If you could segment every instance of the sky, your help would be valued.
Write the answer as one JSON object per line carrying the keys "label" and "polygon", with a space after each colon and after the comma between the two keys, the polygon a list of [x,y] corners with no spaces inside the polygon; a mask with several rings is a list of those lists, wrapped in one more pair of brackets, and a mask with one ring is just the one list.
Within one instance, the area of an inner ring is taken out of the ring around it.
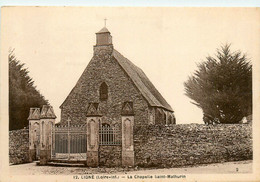
{"label": "sky", "polygon": [[104,19],[107,19],[107,27],[113,37],[113,47],[136,65],[141,68],[174,110],[178,124],[187,123],[202,123],[202,111],[191,103],[190,99],[185,95],[183,83],[192,75],[197,68],[196,64],[204,60],[206,56],[213,55],[220,46],[226,43],[231,43],[231,51],[240,50],[248,55],[254,65],[260,60],[260,38],[259,34],[260,26],[260,12],[255,8],[173,8],[117,7],[45,7],[8,7],[2,9],[1,22],[2,52],[6,59],[10,48],[14,48],[16,57],[25,64],[38,89],[49,101],[58,117],[56,123],[60,118],[60,106],[76,83],[92,57],[96,38],[96,34],[104,25]]}

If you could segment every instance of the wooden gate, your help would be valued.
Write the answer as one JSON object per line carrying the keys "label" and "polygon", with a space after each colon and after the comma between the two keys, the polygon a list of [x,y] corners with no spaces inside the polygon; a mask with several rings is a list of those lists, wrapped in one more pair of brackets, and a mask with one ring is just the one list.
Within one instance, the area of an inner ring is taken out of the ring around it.
{"label": "wooden gate", "polygon": [[58,159],[77,160],[86,160],[87,142],[87,138],[86,125],[70,125],[68,122],[68,125],[54,126],[52,129],[52,159]]}

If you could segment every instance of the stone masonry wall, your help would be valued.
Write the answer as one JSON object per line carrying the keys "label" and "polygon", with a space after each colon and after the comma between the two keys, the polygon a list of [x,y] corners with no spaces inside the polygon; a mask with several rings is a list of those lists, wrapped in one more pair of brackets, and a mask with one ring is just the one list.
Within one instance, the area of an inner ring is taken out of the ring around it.
{"label": "stone masonry wall", "polygon": [[116,167],[121,166],[121,161],[122,157],[121,152],[122,154],[122,147],[120,146],[99,146],[99,165],[101,166],[112,167]]}
{"label": "stone masonry wall", "polygon": [[156,126],[154,125],[139,127],[135,130],[134,140],[135,158],[135,165],[145,167],[174,167],[191,165],[223,162],[232,161],[247,160],[252,159],[253,154],[252,143],[252,126],[247,124],[219,125],[213,126],[209,126],[197,124],[181,124],[183,125],[161,126]]}
{"label": "stone masonry wall", "polygon": [[15,130],[9,131],[9,163],[13,164],[17,164],[29,162],[29,130],[27,129],[21,129],[19,130]]}

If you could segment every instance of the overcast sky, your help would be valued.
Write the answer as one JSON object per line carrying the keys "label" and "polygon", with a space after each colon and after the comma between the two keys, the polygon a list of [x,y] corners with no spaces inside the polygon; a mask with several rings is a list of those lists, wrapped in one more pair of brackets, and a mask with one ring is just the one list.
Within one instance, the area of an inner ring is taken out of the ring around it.
{"label": "overcast sky", "polygon": [[119,8],[55,7],[25,7],[21,8],[10,7],[2,9],[2,51],[7,59],[8,48],[15,48],[16,57],[28,67],[31,76],[35,82],[37,88],[49,101],[58,117],[57,122],[60,118],[60,106],[76,83],[80,76],[92,57],[96,34],[104,25],[104,18],[107,18],[107,26],[113,37],[114,48],[143,70],[148,77],[174,110],[178,123],[203,123],[201,110],[191,103],[189,98],[184,95],[184,88],[183,84],[187,79],[197,68],[196,64],[204,60],[206,56],[213,55],[222,44],[231,43],[233,51],[240,50],[248,55],[252,60],[253,64],[259,62],[260,55],[260,38],[259,34],[260,26],[260,15],[256,8],[139,8]]}

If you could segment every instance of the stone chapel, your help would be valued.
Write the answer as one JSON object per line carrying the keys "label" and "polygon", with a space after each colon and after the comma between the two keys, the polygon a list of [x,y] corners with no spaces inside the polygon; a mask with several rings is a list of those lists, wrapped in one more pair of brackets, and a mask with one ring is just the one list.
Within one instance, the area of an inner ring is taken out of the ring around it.
{"label": "stone chapel", "polygon": [[93,56],[91,60],[74,87],[60,107],[61,111],[61,121],[55,124],[55,115],[52,107],[47,105],[42,108],[31,108],[29,117],[30,155],[30,161],[34,160],[39,156],[41,165],[45,165],[50,161],[64,159],[67,161],[75,160],[83,162],[87,166],[95,167],[98,166],[134,166],[136,157],[141,151],[135,151],[137,132],[142,127],[149,125],[170,125],[175,124],[175,120],[174,111],[147,77],[143,71],[122,55],[113,47],[111,34],[105,26],[100,31],[96,33],[96,43]]}
{"label": "stone chapel", "polygon": [[[88,135],[97,138],[92,140],[93,148],[93,152],[87,152],[87,160],[91,163],[91,158],[98,160],[98,155],[102,164],[102,150],[104,154],[103,156],[110,154],[114,156],[107,157],[113,162],[117,161],[113,158],[122,158],[122,164],[125,156],[126,160],[130,158],[129,165],[134,165],[134,147],[133,140],[136,126],[149,125],[166,125],[175,124],[175,120],[174,111],[140,68],[135,65],[121,54],[113,47],[112,41],[112,37],[108,29],[105,27],[96,33],[96,45],[94,45],[94,52],[91,60],[74,87],[60,107],[61,111],[61,120],[60,124],[67,123],[67,120],[70,118],[72,124],[84,124],[93,121],[93,126],[87,127]],[[129,135],[129,142],[122,141],[122,148],[117,148],[115,141],[112,136],[104,136],[103,139],[98,138],[98,132],[102,128],[112,128],[118,130],[121,135]],[[123,151],[124,145],[128,145],[129,150]]]}
{"label": "stone chapel", "polygon": [[96,44],[94,47],[94,54],[90,62],[79,79],[76,84],[60,107],[61,111],[61,123],[66,122],[69,117],[73,123],[85,123],[88,115],[97,111],[102,117],[102,124],[107,124],[112,127],[116,125],[121,125],[121,115],[123,114],[135,116],[135,125],[152,124],[175,124],[175,119],[173,110],[167,102],[151,82],[142,70],[114,49],[112,42],[112,37],[106,26],[96,33]]}

